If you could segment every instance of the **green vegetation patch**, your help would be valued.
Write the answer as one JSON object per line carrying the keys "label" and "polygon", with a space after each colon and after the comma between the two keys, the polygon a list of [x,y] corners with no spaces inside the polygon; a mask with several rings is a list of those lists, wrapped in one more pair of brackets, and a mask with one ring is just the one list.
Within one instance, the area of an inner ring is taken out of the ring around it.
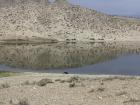
{"label": "green vegetation patch", "polygon": [[5,77],[14,76],[19,75],[19,73],[13,72],[0,71],[0,78]]}

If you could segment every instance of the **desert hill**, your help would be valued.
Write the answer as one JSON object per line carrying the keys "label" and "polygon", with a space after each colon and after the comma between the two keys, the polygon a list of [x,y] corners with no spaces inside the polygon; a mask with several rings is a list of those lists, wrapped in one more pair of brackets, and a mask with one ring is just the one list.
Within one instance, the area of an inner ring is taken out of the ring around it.
{"label": "desert hill", "polygon": [[70,4],[67,0],[57,0],[53,2],[49,2],[48,0],[0,0],[0,40],[2,41],[29,40],[36,41],[34,40],[45,41],[85,41],[106,40],[128,40],[126,41],[135,40],[140,40],[140,20],[131,18],[129,18],[114,16],[107,15],[103,13],[97,12],[97,11],[75,5]]}

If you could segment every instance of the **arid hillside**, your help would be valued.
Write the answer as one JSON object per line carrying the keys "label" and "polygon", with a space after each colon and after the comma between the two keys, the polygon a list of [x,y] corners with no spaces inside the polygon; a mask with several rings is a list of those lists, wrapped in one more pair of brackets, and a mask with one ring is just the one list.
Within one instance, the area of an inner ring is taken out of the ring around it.
{"label": "arid hillside", "polygon": [[140,20],[131,18],[120,17],[107,15],[93,10],[68,3],[68,1],[64,0],[56,0],[55,2],[51,3],[47,0],[0,0],[0,40],[3,41],[16,41],[14,40],[23,41],[27,40],[32,41],[38,41],[36,40],[43,41],[93,41],[100,40],[98,41],[117,40],[128,40],[126,41],[135,40],[140,40]]}

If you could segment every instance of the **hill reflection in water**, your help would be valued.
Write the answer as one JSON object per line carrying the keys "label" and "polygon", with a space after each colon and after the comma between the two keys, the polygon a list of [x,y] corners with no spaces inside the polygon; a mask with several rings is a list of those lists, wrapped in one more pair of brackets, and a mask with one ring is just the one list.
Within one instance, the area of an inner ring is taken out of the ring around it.
{"label": "hill reflection in water", "polygon": [[75,68],[87,66],[96,64],[112,60],[117,58],[117,57],[126,55],[131,54],[140,54],[140,43],[136,42],[124,42],[126,43],[119,42],[116,42],[112,43],[56,43],[52,44],[32,45],[31,44],[25,45],[0,45],[0,64],[16,68],[29,69],[51,69],[70,68]]}

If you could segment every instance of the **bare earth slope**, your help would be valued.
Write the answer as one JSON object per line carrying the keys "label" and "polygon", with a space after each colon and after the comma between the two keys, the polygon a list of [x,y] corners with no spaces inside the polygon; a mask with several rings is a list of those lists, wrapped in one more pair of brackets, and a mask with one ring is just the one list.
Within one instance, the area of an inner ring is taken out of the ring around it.
{"label": "bare earth slope", "polygon": [[84,41],[105,40],[128,40],[126,41],[135,40],[140,40],[140,20],[136,19],[127,18],[121,17],[111,16],[92,10],[69,4],[66,0],[57,0],[53,3],[50,3],[46,0],[0,0],[0,40],[9,40],[13,39],[32,40],[44,40],[49,41],[47,40],[58,41]]}

